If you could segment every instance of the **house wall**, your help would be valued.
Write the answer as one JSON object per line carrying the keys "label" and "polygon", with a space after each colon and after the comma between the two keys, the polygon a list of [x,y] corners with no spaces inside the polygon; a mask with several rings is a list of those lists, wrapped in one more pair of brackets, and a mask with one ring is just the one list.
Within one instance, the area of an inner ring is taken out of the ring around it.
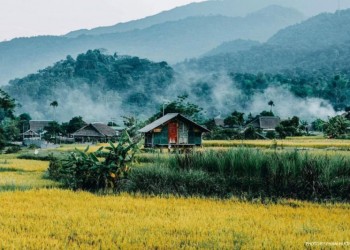
{"label": "house wall", "polygon": [[[200,146],[202,143],[202,131],[192,124],[187,123],[181,120],[173,120],[169,123],[164,125],[157,128],[150,132],[145,134],[145,146],[169,145],[169,136],[175,137],[173,134],[175,130],[176,142],[173,144],[186,145],[191,144]],[[174,123],[177,124],[176,129],[172,128],[172,135],[169,134],[169,124],[173,124],[173,128]]]}
{"label": "house wall", "polygon": [[201,145],[202,143],[202,132],[198,131],[193,127],[191,126],[189,130],[189,144]]}
{"label": "house wall", "polygon": [[159,132],[154,132],[153,143],[154,145],[161,144],[168,144],[168,127],[167,125],[165,126],[157,128],[162,130]]}

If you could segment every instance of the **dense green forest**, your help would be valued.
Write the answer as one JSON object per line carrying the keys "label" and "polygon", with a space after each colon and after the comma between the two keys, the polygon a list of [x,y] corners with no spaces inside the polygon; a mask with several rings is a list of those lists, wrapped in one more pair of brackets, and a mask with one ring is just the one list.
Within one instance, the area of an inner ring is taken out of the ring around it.
{"label": "dense green forest", "polygon": [[114,117],[118,113],[131,113],[136,112],[141,113],[144,111],[137,111],[142,107],[144,110],[156,108],[160,101],[157,96],[169,85],[174,81],[174,71],[165,62],[155,63],[136,57],[132,57],[102,54],[99,50],[94,50],[80,55],[75,59],[69,56],[64,60],[58,62],[54,65],[21,79],[16,79],[10,82],[6,89],[11,95],[21,103],[21,110],[31,113],[35,117],[42,119],[53,118],[50,103],[54,100],[58,100],[57,114],[59,119],[66,119],[70,117],[82,115],[89,118],[102,119],[100,115],[103,113],[103,118],[106,119],[106,114],[109,113],[109,118]]}
{"label": "dense green forest", "polygon": [[[30,113],[34,119],[53,119],[55,110],[50,105],[51,101],[58,100],[57,119],[63,121],[75,116],[80,116],[93,121],[104,121],[124,115],[136,115],[146,119],[157,111],[159,107],[173,100],[179,95],[188,95],[190,101],[197,104],[204,110],[203,115],[209,118],[215,117],[219,114],[228,115],[234,110],[238,110],[256,115],[268,108],[267,102],[271,99],[276,98],[276,114],[285,117],[296,115],[308,120],[316,119],[320,115],[318,110],[323,107],[332,110],[330,103],[338,110],[342,110],[349,105],[349,76],[345,71],[338,74],[330,74],[326,71],[318,70],[311,74],[304,70],[298,70],[275,74],[269,73],[240,73],[228,72],[218,73],[214,72],[187,76],[187,73],[180,70],[176,72],[165,62],[157,63],[135,57],[105,55],[99,49],[81,54],[75,59],[70,56],[52,66],[24,78],[11,81],[9,86],[5,88],[21,105],[17,111],[21,113]],[[305,104],[305,107],[297,103],[309,98],[318,98]],[[313,111],[308,109],[312,108],[313,102],[317,102],[318,109]],[[296,111],[292,109],[291,101],[298,107]],[[322,118],[328,115],[335,115],[327,112]],[[281,113],[282,109],[286,111]]]}

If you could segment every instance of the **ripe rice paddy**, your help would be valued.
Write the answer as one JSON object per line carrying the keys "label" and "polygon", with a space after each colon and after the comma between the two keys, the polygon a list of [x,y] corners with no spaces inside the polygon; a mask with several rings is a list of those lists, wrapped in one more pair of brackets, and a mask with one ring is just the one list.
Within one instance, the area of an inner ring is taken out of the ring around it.
{"label": "ripe rice paddy", "polygon": [[[59,184],[44,178],[48,162],[16,159],[16,155],[0,156],[0,249],[169,249],[265,249],[304,249],[308,242],[324,242],[341,245],[345,248],[350,246],[350,204],[311,203],[292,200],[281,200],[276,203],[263,203],[259,200],[250,202],[233,198],[228,200],[197,198],[198,197],[187,198],[168,196],[148,196],[125,194],[101,196],[89,193],[58,189]],[[303,140],[303,139],[290,140],[290,145],[305,147],[318,144],[326,147],[347,148],[350,142],[329,141],[325,139]],[[329,151],[317,149],[310,151],[316,154],[339,154],[349,157],[348,151]],[[254,141],[254,147],[271,144],[271,141]],[[213,143],[224,147],[236,145],[231,141]],[[59,150],[71,150],[76,146],[64,147]],[[318,245],[309,249],[321,249]],[[96,148],[90,148],[91,152]],[[148,154],[140,156],[148,157]]]}
{"label": "ripe rice paddy", "polygon": [[34,190],[22,192],[10,192],[0,193],[0,224],[2,228],[0,232],[0,247],[6,249],[10,248],[21,249],[60,249],[64,248],[73,249],[117,249],[176,249],[181,248],[196,249],[200,248],[215,249],[272,249],[276,248],[293,249],[299,249],[304,248],[306,242],[349,242],[350,228],[350,206],[345,204],[323,205],[294,201],[285,200],[277,204],[267,204],[244,202],[233,199],[229,200],[202,199],[198,198],[156,197],[133,196],[125,194],[114,196],[98,196],[88,193],[54,189],[52,190]]}
{"label": "ripe rice paddy", "polygon": [[236,147],[240,146],[251,147],[261,147],[266,148],[279,147],[283,148],[284,147],[304,148],[325,149],[350,150],[350,140],[344,140],[328,139],[317,137],[301,137],[299,138],[291,138],[283,140],[224,140],[208,141],[204,141],[203,146],[206,147]]}

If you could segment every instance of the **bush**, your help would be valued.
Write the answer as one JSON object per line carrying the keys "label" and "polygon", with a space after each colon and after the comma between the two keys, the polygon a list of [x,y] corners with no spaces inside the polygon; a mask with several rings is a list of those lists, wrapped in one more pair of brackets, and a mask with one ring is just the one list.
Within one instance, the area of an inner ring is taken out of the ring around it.
{"label": "bush", "polygon": [[[105,190],[117,190],[121,181],[126,178],[130,168],[126,165],[134,161],[134,155],[137,150],[137,142],[133,142],[126,132],[119,141],[117,146],[114,146],[111,142],[109,147],[104,148],[108,151],[101,154],[103,147],[102,147],[94,153],[87,153],[89,148],[88,146],[85,151],[77,150],[69,155],[65,160],[59,160],[55,159],[51,160],[48,172],[50,178],[62,182],[65,186],[74,190],[80,189],[92,191]],[[99,160],[96,155],[100,155],[105,159]]]}
{"label": "bush", "polygon": [[161,194],[197,195],[223,197],[228,197],[233,195],[249,197],[278,198],[291,198],[318,201],[330,199],[344,201],[350,201],[350,160],[342,157],[313,156],[306,153],[300,153],[296,151],[283,153],[279,152],[268,153],[258,150],[242,148],[228,151],[210,151],[171,156],[163,159],[163,163],[158,166],[146,167],[134,169],[128,176],[128,183],[124,187],[125,191]]}
{"label": "bush", "polygon": [[13,145],[15,146],[10,146],[5,150],[5,154],[13,154],[18,153],[21,149],[21,147],[17,145]]}

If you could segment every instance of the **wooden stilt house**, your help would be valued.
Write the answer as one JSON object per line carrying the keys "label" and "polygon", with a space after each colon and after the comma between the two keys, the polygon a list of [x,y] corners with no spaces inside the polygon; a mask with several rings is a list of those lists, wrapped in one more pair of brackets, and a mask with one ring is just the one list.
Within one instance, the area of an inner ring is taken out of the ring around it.
{"label": "wooden stilt house", "polygon": [[185,147],[200,146],[202,143],[202,134],[205,132],[209,132],[209,130],[202,126],[194,122],[182,115],[178,113],[169,113],[141,129],[138,131],[145,134],[145,147],[167,147],[172,146],[176,147],[180,146]]}

